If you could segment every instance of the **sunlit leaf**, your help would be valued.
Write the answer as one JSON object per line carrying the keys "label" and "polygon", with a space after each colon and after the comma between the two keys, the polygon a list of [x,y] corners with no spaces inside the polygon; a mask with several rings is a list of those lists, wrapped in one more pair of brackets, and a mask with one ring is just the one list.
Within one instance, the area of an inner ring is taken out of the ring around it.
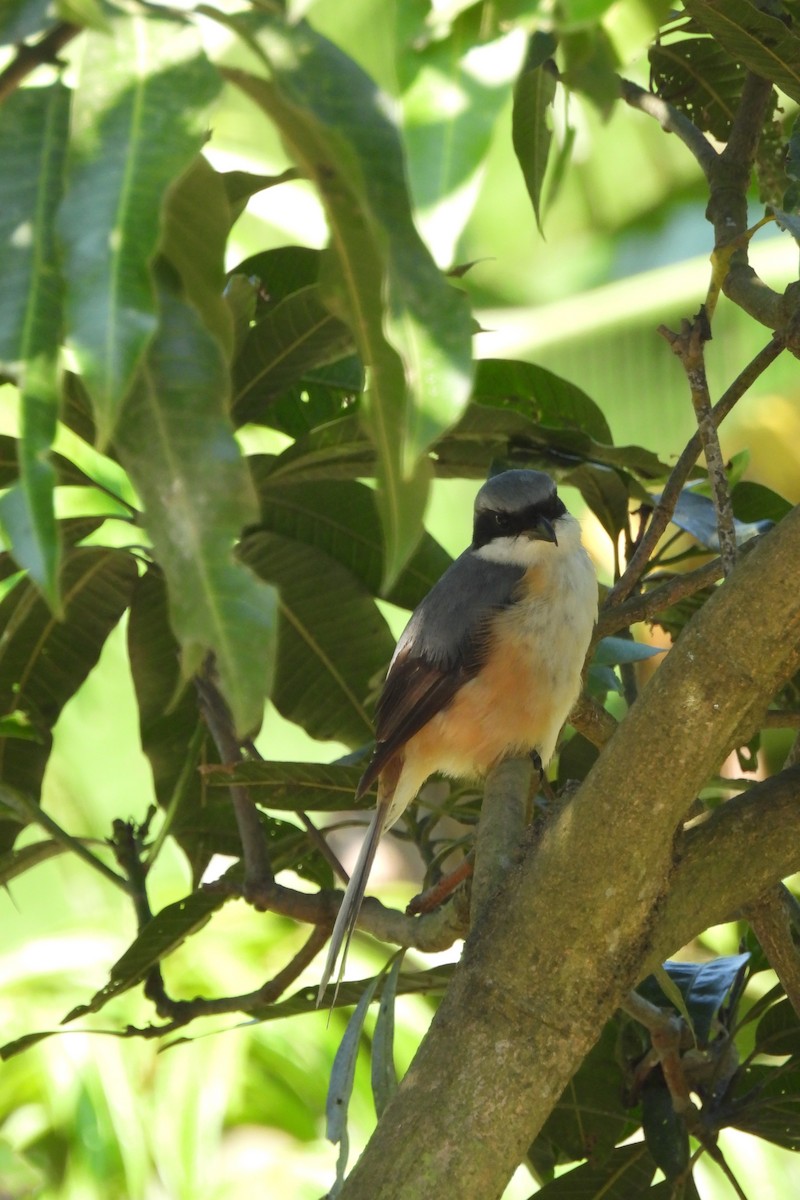
{"label": "sunlit leaf", "polygon": [[206,138],[206,110],[220,87],[220,77],[203,56],[198,30],[160,11],[111,17],[111,35],[89,31],[82,36],[82,53],[78,63],[66,193],[58,216],[67,285],[67,332],[91,398],[101,445],[109,440],[139,361],[157,324],[156,298],[148,266],[160,238],[160,206],[170,185],[192,161]]}
{"label": "sunlit leaf", "polygon": [[69,114],[69,91],[58,83],[48,88],[18,90],[0,108],[0,268],[4,281],[0,294],[0,363],[17,370],[21,393],[21,436],[18,446],[20,482],[0,499],[0,518],[9,536],[18,564],[27,570],[54,609],[59,612],[58,580],[59,544],[53,502],[54,470],[47,457],[55,434],[59,398],[58,359],[62,320],[62,286],[54,233],[55,210],[60,199]]}
{"label": "sunlit leaf", "polygon": [[531,202],[538,227],[541,231],[541,194],[547,166],[552,135],[550,110],[556,91],[556,77],[544,64],[544,60],[554,52],[556,44],[552,35],[536,32],[531,39],[527,60],[514,88],[514,104],[512,118],[512,138],[515,151]]}
{"label": "sunlit leaf", "polygon": [[168,585],[171,624],[181,646],[182,669],[186,678],[196,673],[208,652],[214,652],[223,692],[241,736],[259,727],[269,686],[275,621],[274,594],[232,557],[233,542],[243,526],[255,517],[255,500],[247,472],[225,412],[229,380],[221,348],[202,326],[195,310],[163,289],[160,328],[124,410],[114,445],[145,505],[144,521]]}

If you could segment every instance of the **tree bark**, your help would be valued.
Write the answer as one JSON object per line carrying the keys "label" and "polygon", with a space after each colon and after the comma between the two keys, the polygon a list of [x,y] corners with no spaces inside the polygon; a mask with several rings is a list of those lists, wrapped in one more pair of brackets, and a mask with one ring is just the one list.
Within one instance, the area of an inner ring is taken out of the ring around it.
{"label": "tree bark", "polygon": [[[774,821],[759,853],[760,834],[747,837],[747,872],[739,852],[748,830],[753,834],[757,800],[740,796],[704,823],[676,838],[677,828],[700,788],[746,731],[756,728],[772,696],[800,665],[800,509],[796,509],[745,558],[684,631],[602,753],[580,790],[533,844],[479,917],[449,988],[410,1069],[341,1193],[342,1200],[409,1200],[448,1195],[488,1200],[498,1196],[622,996],[648,971],[700,929],[718,892],[725,916],[775,880],[774,870],[796,870],[798,857],[787,845],[774,866],[768,855],[777,842]],[[797,794],[797,773],[787,771],[774,785],[770,813]],[[736,859],[731,873],[726,855]]]}

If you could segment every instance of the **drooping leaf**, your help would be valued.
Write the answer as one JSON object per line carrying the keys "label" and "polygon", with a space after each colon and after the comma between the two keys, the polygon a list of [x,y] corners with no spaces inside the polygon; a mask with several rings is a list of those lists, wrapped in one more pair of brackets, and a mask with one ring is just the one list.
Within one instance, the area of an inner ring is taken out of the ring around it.
{"label": "drooping leaf", "polygon": [[648,1189],[656,1170],[656,1166],[643,1143],[639,1142],[619,1147],[599,1165],[586,1163],[561,1175],[543,1187],[529,1200],[639,1200],[649,1194]]}
{"label": "drooping leaf", "polygon": [[210,891],[195,891],[188,896],[164,908],[145,925],[128,949],[112,967],[108,981],[87,1004],[78,1005],[62,1019],[65,1024],[85,1015],[97,1012],[116,996],[135,986],[144,979],[150,970],[180,946],[187,937],[201,929],[226,900],[221,894]]}
{"label": "drooping leaf", "polygon": [[323,302],[321,288],[316,284],[312,284],[289,295],[263,315],[250,330],[235,364],[233,411],[237,423],[263,420],[263,411],[273,397],[317,367],[340,360],[353,352],[353,339],[349,327],[332,314]]}
{"label": "drooping leaf", "polygon": [[[381,530],[372,489],[355,481],[324,481],[270,486],[270,462],[256,456],[249,459],[260,503],[262,528],[318,548],[338,561],[362,581],[373,595],[378,595],[384,574]],[[386,598],[393,603],[408,608],[414,608],[451,563],[450,555],[426,532],[418,547]]]}
{"label": "drooping leaf", "polygon": [[387,584],[394,577],[418,538],[427,485],[419,458],[441,432],[455,420],[468,398],[471,371],[470,320],[464,300],[441,276],[414,228],[406,186],[400,136],[374,83],[354,62],[302,22],[288,28],[279,18],[265,18],[258,41],[273,75],[268,82],[242,72],[227,73],[276,123],[299,164],[319,188],[333,233],[322,281],[330,309],[350,326],[363,361],[369,365],[369,383],[361,414],[376,448],[379,470],[379,500],[387,544]]}
{"label": "drooping leaf", "polygon": [[792,25],[748,0],[686,0],[685,7],[687,12],[720,43],[732,58],[743,63],[753,72],[771,80],[796,101],[800,101],[800,37]]}
{"label": "drooping leaf", "polygon": [[349,1139],[347,1126],[348,1112],[355,1076],[355,1068],[364,1022],[380,977],[376,977],[367,985],[350,1018],[332,1066],[326,1103],[326,1137],[332,1144],[339,1145],[335,1184],[329,1193],[329,1197],[335,1197],[341,1189],[349,1155]]}
{"label": "drooping leaf", "polygon": [[652,1072],[643,1086],[641,1097],[643,1130],[647,1147],[655,1163],[664,1173],[667,1179],[673,1180],[684,1173],[689,1161],[689,1136],[685,1122],[675,1110],[670,1093],[660,1072]]}
{"label": "drooping leaf", "polygon": [[67,323],[69,339],[91,398],[100,444],[108,443],[140,359],[157,324],[156,298],[148,266],[160,236],[160,208],[168,187],[196,157],[206,134],[205,112],[220,87],[220,78],[203,55],[198,30],[160,11],[111,17],[111,35],[90,31],[82,35],[83,51],[78,66],[66,192],[59,216],[67,289]]}
{"label": "drooping leaf", "polygon": [[69,111],[69,91],[58,82],[47,88],[17,90],[0,108],[0,271],[4,280],[0,295],[0,364],[16,372],[21,392],[21,436],[18,445],[19,483],[0,499],[0,516],[18,563],[27,570],[55,611],[60,609],[58,590],[59,546],[53,501],[54,472],[48,456],[55,433],[59,398],[58,359],[62,320],[62,287],[54,234],[55,211],[61,196]]}
{"label": "drooping leaf", "polygon": [[395,957],[382,988],[372,1041],[371,1074],[372,1089],[376,1112],[379,1120],[398,1085],[397,1075],[394,1060],[394,1016],[398,982],[405,951],[400,951]]}
{"label": "drooping leaf", "polygon": [[205,783],[210,789],[227,788],[237,782],[248,787],[252,799],[258,804],[268,809],[288,811],[337,811],[344,808],[371,808],[375,802],[371,796],[364,797],[357,803],[353,798],[362,768],[337,764],[299,763],[264,761],[239,763],[233,770],[228,766],[218,767],[208,766],[203,772]]}
{"label": "drooping leaf", "polygon": [[259,727],[269,686],[275,621],[275,596],[232,556],[233,543],[243,526],[255,517],[255,501],[246,468],[225,413],[228,377],[221,348],[203,327],[194,309],[162,288],[160,328],[122,414],[114,445],[145,505],[144,521],[167,582],[172,627],[181,645],[182,670],[186,679],[197,671],[209,651],[214,653],[223,692],[241,736]]}
{"label": "drooping leaf", "polygon": [[244,561],[279,591],[279,619],[273,703],[285,717],[303,726],[313,737],[340,740],[354,747],[373,737],[367,698],[384,672],[394,648],[394,640],[372,597],[357,579],[327,555],[311,547],[274,534],[255,532],[243,539],[240,552]]}
{"label": "drooping leaf", "polygon": [[616,665],[641,661],[664,653],[666,648],[656,647],[629,639],[620,637],[605,637],[598,643],[594,656],[594,662],[601,665]]}
{"label": "drooping leaf", "polygon": [[556,91],[556,76],[546,67],[545,60],[555,52],[556,42],[552,35],[538,31],[530,38],[527,60],[515,86],[512,119],[512,135],[513,145],[533,208],[538,228],[542,232],[541,209],[541,193],[547,167],[552,133],[550,122],[550,111]]}
{"label": "drooping leaf", "polygon": [[196,307],[206,329],[215,337],[229,360],[233,352],[233,324],[230,310],[223,296],[225,281],[225,254],[227,238],[234,220],[222,176],[216,172],[202,155],[198,155],[183,173],[169,186],[164,200],[159,251],[172,265],[180,278],[183,298]]}

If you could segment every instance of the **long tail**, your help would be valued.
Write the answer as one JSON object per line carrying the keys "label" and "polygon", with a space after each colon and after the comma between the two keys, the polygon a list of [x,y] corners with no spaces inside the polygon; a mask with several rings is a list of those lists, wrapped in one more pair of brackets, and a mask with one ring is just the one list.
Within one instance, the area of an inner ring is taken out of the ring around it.
{"label": "long tail", "polygon": [[321,1004],[327,986],[334,972],[341,953],[332,1002],[332,1006],[335,1002],[341,980],[352,935],[355,929],[369,876],[380,839],[385,829],[389,806],[388,800],[383,799],[374,812],[336,919],[317,997],[317,1008]]}

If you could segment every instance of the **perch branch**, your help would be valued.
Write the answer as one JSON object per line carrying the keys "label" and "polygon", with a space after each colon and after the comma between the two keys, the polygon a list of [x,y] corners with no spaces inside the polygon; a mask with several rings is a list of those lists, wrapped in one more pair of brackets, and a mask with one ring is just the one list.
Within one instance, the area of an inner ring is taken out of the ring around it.
{"label": "perch branch", "polygon": [[15,91],[29,74],[39,66],[58,64],[58,53],[76,36],[82,31],[81,27],[67,22],[60,22],[51,29],[38,41],[32,44],[23,44],[19,46],[14,57],[0,74],[0,104]]}

